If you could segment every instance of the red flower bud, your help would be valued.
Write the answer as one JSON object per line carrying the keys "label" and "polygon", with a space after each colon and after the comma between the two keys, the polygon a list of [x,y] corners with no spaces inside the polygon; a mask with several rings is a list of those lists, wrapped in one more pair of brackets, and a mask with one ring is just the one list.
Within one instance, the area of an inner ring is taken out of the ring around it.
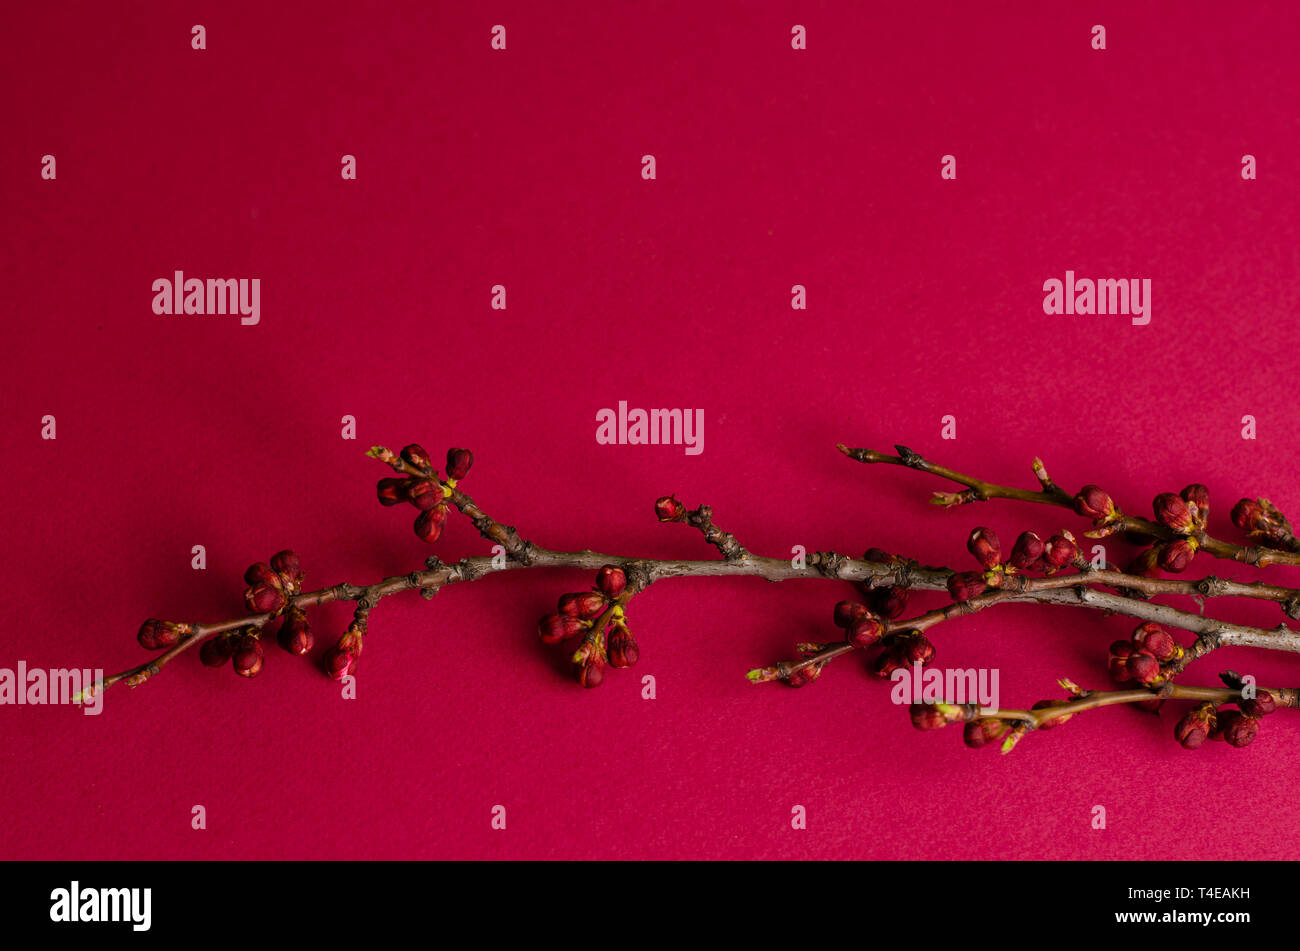
{"label": "red flower bud", "polygon": [[603,594],[594,591],[566,594],[560,597],[558,604],[558,612],[562,615],[567,615],[585,619],[593,619],[599,617],[605,610],[608,605],[608,600]]}
{"label": "red flower bud", "polygon": [[960,602],[969,600],[983,593],[988,587],[981,572],[959,572],[949,576],[947,583],[947,589],[953,599]]}
{"label": "red flower bud", "polygon": [[300,656],[307,654],[314,645],[314,637],[311,631],[304,611],[296,607],[291,607],[277,634],[277,642],[281,648],[292,654]]}
{"label": "red flower bud", "polygon": [[896,647],[903,661],[908,665],[919,663],[925,666],[932,662],[935,652],[934,645],[922,634],[917,632],[901,636]]}
{"label": "red flower bud", "polygon": [[1133,706],[1139,709],[1147,712],[1158,713],[1165,701],[1164,698],[1158,698],[1155,697],[1134,702]]}
{"label": "red flower bud", "polygon": [[230,660],[234,650],[234,640],[228,635],[224,633],[215,636],[204,642],[200,647],[200,658],[203,664],[210,667],[220,667]]}
{"label": "red flower bud", "polygon": [[1095,485],[1085,485],[1074,498],[1074,510],[1082,516],[1098,521],[1103,521],[1110,518],[1116,514],[1116,508],[1110,496],[1099,487]]}
{"label": "red flower bud", "polygon": [[1138,627],[1132,637],[1133,644],[1150,653],[1163,663],[1173,659],[1178,652],[1178,645],[1171,635],[1158,625],[1152,622],[1146,622]]}
{"label": "red flower bud", "polygon": [[584,688],[594,688],[602,682],[604,677],[603,665],[595,658],[589,658],[583,661],[574,663],[575,677]]}
{"label": "red flower bud", "polygon": [[1145,686],[1149,686],[1158,682],[1161,676],[1160,663],[1152,653],[1143,648],[1128,655],[1125,663],[1126,671],[1132,679]]}
{"label": "red flower bud", "polygon": [[263,584],[249,588],[245,593],[246,602],[251,610],[255,613],[266,613],[275,614],[281,611],[287,602],[286,597],[281,587]]}
{"label": "red flower bud", "polygon": [[1198,528],[1204,528],[1208,520],[1210,505],[1208,488],[1204,484],[1194,483],[1187,486],[1181,491],[1180,495],[1188,505]]}
{"label": "red flower bud", "polygon": [[815,681],[822,673],[822,664],[813,664],[791,672],[783,681],[788,687],[799,688],[805,686]]}
{"label": "red flower bud", "polygon": [[235,671],[242,676],[250,678],[257,676],[261,671],[263,664],[263,649],[259,638],[251,634],[244,634],[238,641],[233,650],[232,659]]}
{"label": "red flower bud", "polygon": [[364,629],[358,627],[354,621],[341,637],[337,643],[326,651],[322,659],[325,673],[335,680],[340,681],[346,676],[355,674],[357,661],[362,652]]}
{"label": "red flower bud", "polygon": [[854,622],[848,629],[847,636],[848,642],[859,648],[865,648],[877,642],[885,632],[885,626],[880,620],[866,617]]}
{"label": "red flower bud", "polygon": [[1258,499],[1254,500],[1243,498],[1232,508],[1231,517],[1235,525],[1252,537],[1271,547],[1284,547],[1292,541],[1291,525],[1282,512],[1267,499]]}
{"label": "red flower bud", "polygon": [[1239,748],[1247,746],[1255,739],[1258,732],[1259,724],[1258,719],[1248,716],[1237,709],[1219,712],[1218,719],[1218,725],[1223,737],[1231,746]]}
{"label": "red flower bud", "polygon": [[982,718],[966,722],[963,732],[963,741],[968,747],[979,748],[999,740],[1005,735],[1010,728],[1006,722],[996,718]]}
{"label": "red flower bud", "polygon": [[411,480],[406,495],[407,501],[422,511],[427,511],[444,502],[445,497],[441,484],[431,480]]}
{"label": "red flower bud", "polygon": [[305,573],[301,567],[299,556],[291,550],[286,549],[276,553],[271,559],[270,566],[280,578],[286,587],[296,588],[297,583],[305,577]]}
{"label": "red flower bud", "polygon": [[672,495],[657,500],[655,504],[655,513],[660,522],[671,522],[682,521],[686,515],[686,507]]}
{"label": "red flower bud", "polygon": [[1175,726],[1175,738],[1185,749],[1196,749],[1204,743],[1216,726],[1217,718],[1214,705],[1208,702],[1199,705],[1186,713]]}
{"label": "red flower bud", "polygon": [[624,571],[617,567],[606,565],[597,572],[596,584],[600,591],[610,598],[616,598],[622,593],[626,586],[627,580]]}
{"label": "red flower bud", "polygon": [[[1054,728],[1064,723],[1072,718],[1073,714],[1067,714],[1042,721],[1037,728],[1041,730],[1046,730]],[[1064,705],[1070,701],[1063,700],[1042,700],[1033,704],[1031,710],[1041,710]]]}
{"label": "red flower bud", "polygon": [[988,569],[992,568],[1000,562],[1001,552],[999,538],[990,528],[978,527],[971,532],[967,542],[967,548],[983,568]]}
{"label": "red flower bud", "polygon": [[245,598],[250,609],[257,613],[277,613],[282,610],[287,601],[284,589],[284,580],[272,567],[262,562],[252,564],[246,571],[244,579],[251,586],[245,593]]}
{"label": "red flower bud", "polygon": [[607,644],[607,653],[610,666],[616,668],[626,668],[635,665],[639,657],[639,650],[637,645],[626,626],[619,624],[612,627]]}
{"label": "red flower bud", "polygon": [[588,626],[583,624],[579,618],[569,615],[552,614],[543,617],[539,623],[539,636],[543,643],[550,644],[556,644],[575,637],[585,631]]}
{"label": "red flower bud", "polygon": [[1110,675],[1115,682],[1123,683],[1130,679],[1127,667],[1127,659],[1134,651],[1133,645],[1128,641],[1115,641],[1109,646],[1108,667]]}
{"label": "red flower bud", "polygon": [[939,729],[951,722],[955,722],[965,718],[965,712],[962,707],[954,704],[940,703],[914,703],[909,706],[909,712],[913,726],[920,730],[930,730]]}
{"label": "red flower bud", "polygon": [[1008,560],[1008,565],[1019,570],[1030,568],[1042,557],[1045,547],[1043,542],[1037,534],[1032,532],[1024,532],[1017,539]]}
{"label": "red flower bud", "polygon": [[1053,571],[1061,569],[1071,565],[1078,553],[1077,545],[1073,541],[1060,534],[1051,536],[1045,546],[1043,553],[1043,560],[1047,569]]}
{"label": "red flower bud", "polygon": [[352,672],[355,658],[352,654],[341,649],[336,645],[327,650],[323,656],[322,660],[325,673],[332,679],[339,681]]}
{"label": "red flower bud", "polygon": [[447,519],[448,513],[448,507],[444,504],[439,504],[426,511],[422,511],[415,521],[414,528],[416,535],[426,542],[432,544],[439,538]]}
{"label": "red flower bud", "polygon": [[137,640],[144,649],[155,650],[172,647],[181,641],[183,637],[191,632],[192,627],[187,624],[176,622],[163,621],[156,619],[147,619],[138,630]]}
{"label": "red flower bud", "polygon": [[1130,641],[1134,647],[1141,647],[1145,644],[1147,637],[1156,632],[1163,632],[1164,630],[1160,625],[1150,621],[1141,623],[1137,626],[1131,636]]}
{"label": "red flower bud", "polygon": [[250,566],[245,572],[244,579],[249,586],[254,587],[261,585],[269,586],[279,589],[283,584],[282,580],[276,572],[266,563],[258,562]]}
{"label": "red flower bud", "polygon": [[419,469],[426,471],[432,470],[432,461],[427,451],[417,444],[410,444],[402,449],[400,455],[403,460]]}
{"label": "red flower bud", "polygon": [[1238,528],[1249,534],[1266,534],[1274,530],[1276,526],[1268,510],[1263,504],[1264,500],[1241,498],[1234,506],[1230,514],[1231,519]]}
{"label": "red flower bud", "polygon": [[385,506],[393,506],[407,500],[407,494],[411,479],[385,478],[378,481],[377,488],[378,501]]}
{"label": "red flower bud", "polygon": [[871,611],[863,604],[846,600],[836,604],[833,613],[833,619],[836,626],[847,630],[859,621],[873,616]]}
{"label": "red flower bud", "polygon": [[892,619],[899,617],[905,609],[908,601],[909,593],[908,588],[894,585],[875,588],[868,593],[868,603],[873,613],[883,618]]}
{"label": "red flower bud", "polygon": [[942,728],[947,725],[947,718],[933,706],[928,704],[912,704],[908,709],[913,726],[920,730],[930,730]]}
{"label": "red flower bud", "polygon": [[1175,494],[1166,492],[1158,494],[1152,502],[1156,520],[1169,529],[1179,534],[1186,534],[1194,530],[1195,526],[1191,512],[1185,500]]}
{"label": "red flower bud", "polygon": [[1163,569],[1172,573],[1180,573],[1186,570],[1191,563],[1197,549],[1195,541],[1189,538],[1180,538],[1155,548],[1157,555],[1157,564]]}
{"label": "red flower bud", "polygon": [[1139,554],[1128,572],[1143,577],[1154,577],[1158,576],[1157,562],[1160,554],[1158,548],[1149,548]]}
{"label": "red flower bud", "polygon": [[1274,712],[1276,708],[1276,701],[1268,690],[1258,690],[1255,697],[1251,699],[1243,699],[1238,702],[1238,707],[1246,716],[1258,718]]}
{"label": "red flower bud", "polygon": [[1252,533],[1268,523],[1263,509],[1259,501],[1242,497],[1233,507],[1230,513],[1231,521],[1242,531]]}
{"label": "red flower bud", "polygon": [[448,449],[446,464],[447,478],[458,481],[465,478],[473,463],[473,455],[469,450],[457,448]]}
{"label": "red flower bud", "polygon": [[891,646],[880,653],[874,660],[872,664],[872,670],[878,677],[889,678],[895,670],[909,666],[909,662],[898,647]]}

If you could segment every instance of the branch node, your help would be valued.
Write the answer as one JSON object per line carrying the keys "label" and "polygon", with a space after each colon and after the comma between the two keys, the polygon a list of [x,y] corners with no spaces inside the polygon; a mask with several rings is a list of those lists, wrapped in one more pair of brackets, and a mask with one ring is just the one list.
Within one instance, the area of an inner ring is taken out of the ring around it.
{"label": "branch node", "polygon": [[911,589],[912,584],[912,580],[911,576],[912,572],[917,566],[917,562],[909,559],[896,559],[894,566],[894,586]]}
{"label": "branch node", "polygon": [[643,590],[653,583],[653,578],[648,564],[642,560],[637,560],[626,563],[622,566],[630,588],[638,592]]}
{"label": "branch node", "polygon": [[926,462],[920,455],[909,448],[901,445],[896,444],[895,448],[899,455],[903,465],[911,468],[924,470]]}
{"label": "branch node", "polygon": [[829,578],[840,578],[843,567],[847,559],[843,556],[834,552],[819,552],[815,552],[814,561],[820,574]]}
{"label": "branch node", "polygon": [[1211,597],[1220,596],[1226,593],[1228,587],[1228,583],[1225,579],[1211,575],[1202,579],[1196,583],[1196,589],[1200,594]]}
{"label": "branch node", "polygon": [[489,570],[485,567],[478,567],[471,559],[463,558],[455,564],[455,569],[458,575],[458,580],[463,581],[473,581],[485,574]]}

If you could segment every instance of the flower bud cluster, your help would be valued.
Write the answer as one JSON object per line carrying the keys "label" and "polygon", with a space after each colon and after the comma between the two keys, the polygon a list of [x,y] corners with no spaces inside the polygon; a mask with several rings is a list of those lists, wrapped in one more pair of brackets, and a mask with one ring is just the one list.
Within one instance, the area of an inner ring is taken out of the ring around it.
{"label": "flower bud cluster", "polygon": [[1139,554],[1132,572],[1147,577],[1155,577],[1160,569],[1170,573],[1181,573],[1187,570],[1200,546],[1207,526],[1210,508],[1209,489],[1200,483],[1187,485],[1179,494],[1168,492],[1158,494],[1152,502],[1156,522],[1176,535],[1174,539],[1161,542]]}
{"label": "flower bud cluster", "polygon": [[254,563],[245,571],[244,580],[249,586],[245,593],[245,600],[250,610],[256,613],[277,616],[283,612],[289,600],[301,592],[300,584],[305,575],[295,552],[285,549],[273,555],[269,563],[261,562]]}
{"label": "flower bud cluster", "polygon": [[583,641],[573,654],[572,660],[575,677],[583,687],[595,687],[603,681],[605,668],[625,668],[634,666],[639,658],[639,648],[629,629],[623,608],[627,586],[627,577],[624,569],[606,564],[598,571],[594,588],[588,591],[564,594],[559,599],[556,613],[544,616],[539,622],[538,633],[542,643],[550,645],[561,644],[581,636]]}
{"label": "flower bud cluster", "polygon": [[1197,749],[1207,740],[1221,740],[1236,748],[1248,746],[1258,735],[1260,719],[1277,709],[1277,702],[1268,690],[1258,690],[1253,698],[1236,700],[1236,708],[1229,704],[1216,705],[1208,701],[1193,707],[1175,726],[1175,738],[1186,749]]}
{"label": "flower bud cluster", "polygon": [[1045,541],[1035,532],[1024,532],[1018,537],[1005,561],[998,537],[990,528],[978,527],[971,532],[966,546],[981,567],[980,571],[956,572],[949,577],[947,584],[948,591],[955,601],[968,601],[988,590],[1002,587],[1007,579],[1026,572],[1037,572],[1050,576],[1074,565],[1079,558],[1077,543],[1068,532],[1053,535]]}
{"label": "flower bud cluster", "polygon": [[[1115,641],[1109,646],[1108,667],[1112,680],[1121,685],[1139,685],[1145,687],[1154,687],[1166,682],[1170,668],[1184,659],[1185,650],[1172,636],[1159,625],[1152,622],[1139,624],[1128,641]],[[1158,708],[1159,702],[1153,697],[1154,708]]]}
{"label": "flower bud cluster", "polygon": [[1284,514],[1266,498],[1255,499],[1241,498],[1231,510],[1231,518],[1234,524],[1260,546],[1282,550],[1294,550],[1296,541],[1290,523]]}
{"label": "flower bud cluster", "polygon": [[431,545],[440,537],[447,520],[452,492],[458,482],[466,476],[473,463],[473,455],[469,450],[454,448],[448,450],[446,460],[446,481],[440,480],[428,453],[419,444],[410,444],[402,450],[400,456],[409,466],[421,472],[420,476],[380,479],[377,486],[377,495],[381,505],[392,506],[406,501],[420,511],[414,524],[415,535]]}

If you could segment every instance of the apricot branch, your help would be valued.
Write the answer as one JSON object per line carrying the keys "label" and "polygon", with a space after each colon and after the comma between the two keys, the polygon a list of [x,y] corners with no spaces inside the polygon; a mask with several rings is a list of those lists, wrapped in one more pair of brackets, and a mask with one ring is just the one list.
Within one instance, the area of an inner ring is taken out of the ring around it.
{"label": "apricot branch", "polygon": [[[1053,728],[1085,710],[1121,704],[1159,705],[1169,699],[1201,702],[1175,731],[1185,746],[1216,733],[1238,747],[1254,739],[1258,718],[1278,707],[1297,707],[1295,689],[1262,690],[1234,681],[1221,690],[1174,683],[1189,664],[1222,646],[1237,645],[1300,653],[1300,633],[1283,625],[1265,630],[1204,615],[1204,599],[1231,597],[1273,601],[1290,617],[1300,616],[1300,589],[1207,577],[1195,580],[1158,577],[1157,567],[1182,572],[1198,549],[1252,564],[1300,563],[1300,552],[1284,516],[1264,500],[1241,500],[1233,518],[1262,547],[1243,547],[1207,536],[1208,490],[1198,484],[1156,497],[1154,521],[1123,515],[1105,492],[1091,485],[1072,496],[1053,482],[1036,459],[1037,490],[997,486],[933,464],[902,446],[898,456],[838,447],[857,461],[908,466],[966,485],[964,492],[935,494],[944,506],[1003,497],[1070,508],[1094,521],[1093,538],[1124,530],[1153,540],[1155,553],[1130,572],[1089,563],[1068,530],[1044,540],[1032,532],[1023,532],[1005,558],[996,534],[977,527],[966,541],[978,572],[931,566],[872,547],[860,559],[828,551],[792,561],[754,554],[715,522],[711,506],[689,509],[671,495],[655,502],[656,518],[694,527],[721,557],[712,560],[664,559],[543,548],[485,512],[461,487],[474,461],[468,449],[450,449],[441,475],[427,452],[414,443],[398,453],[376,446],[367,453],[397,473],[378,482],[377,498],[385,507],[407,503],[416,509],[414,533],[428,544],[438,541],[452,509],[462,514],[494,548],[495,556],[469,556],[449,565],[431,555],[420,569],[360,586],[348,582],[305,592],[299,556],[286,549],[245,572],[247,614],[214,624],[146,620],[137,637],[142,646],[162,652],[149,662],[104,679],[99,689],[121,682],[137,687],[195,644],[209,667],[229,663],[244,678],[260,675],[265,662],[264,639],[278,619],[277,641],[288,654],[308,655],[316,644],[306,610],[337,600],[355,603],[352,623],[320,659],[325,672],[336,680],[355,675],[374,608],[386,597],[415,589],[429,599],[445,586],[511,570],[576,569],[596,572],[593,588],[560,596],[556,613],[543,617],[537,631],[544,644],[575,644],[571,657],[577,682],[592,688],[603,681],[606,669],[633,666],[641,655],[626,612],[635,596],[660,579],[686,577],[759,577],[772,582],[801,579],[839,580],[859,585],[865,601],[837,603],[833,620],[842,633],[836,642],[797,644],[799,659],[749,671],[749,680],[802,686],[817,679],[827,662],[854,651],[880,648],[871,666],[881,678],[932,664],[936,650],[926,634],[939,624],[1010,602],[1087,608],[1142,621],[1130,640],[1112,643],[1107,664],[1122,690],[1100,693],[1071,686],[1071,699],[1041,701],[1029,710],[995,710],[941,699],[913,706],[913,721],[925,730],[964,720],[966,741],[974,747],[1002,737],[1005,752],[1030,731]],[[909,618],[902,617],[913,590],[947,590],[952,602]],[[1174,593],[1199,598],[1203,613],[1190,613],[1149,599]],[[1195,634],[1193,644],[1180,645],[1161,625]],[[1214,709],[1215,704],[1237,703],[1239,710]]]}
{"label": "apricot branch", "polygon": [[[1241,546],[1209,536],[1204,530],[1208,509],[1208,491],[1200,484],[1188,486],[1182,496],[1162,492],[1153,503],[1158,522],[1125,514],[1115,506],[1109,495],[1095,485],[1085,486],[1073,496],[1052,482],[1039,458],[1031,464],[1041,489],[1033,491],[989,483],[932,463],[904,446],[896,446],[899,456],[839,444],[837,448],[850,458],[863,463],[899,465],[939,476],[969,488],[957,493],[934,492],[931,502],[947,508],[990,499],[1011,499],[1068,508],[1094,521],[1095,529],[1086,535],[1099,538],[1123,531],[1166,543],[1155,546],[1139,574],[1151,569],[1159,559],[1162,569],[1175,572],[1185,570],[1196,550],[1203,550],[1216,557],[1262,566],[1273,564],[1300,565],[1300,542],[1292,532],[1289,520],[1266,499],[1240,499],[1232,509],[1233,522],[1261,545],[1257,547]],[[1295,606],[1293,617],[1300,617],[1300,602]],[[1187,497],[1196,495],[1204,504]]]}

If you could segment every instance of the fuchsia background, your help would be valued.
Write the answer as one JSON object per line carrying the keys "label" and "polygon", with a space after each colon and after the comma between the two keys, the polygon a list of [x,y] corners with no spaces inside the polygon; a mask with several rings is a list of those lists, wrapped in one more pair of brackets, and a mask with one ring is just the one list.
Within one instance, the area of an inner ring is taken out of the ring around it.
{"label": "fuchsia background", "polygon": [[[1066,511],[1004,503],[946,512],[925,504],[939,479],[847,462],[833,445],[908,446],[960,469],[1027,486],[1035,453],[1067,487],[1097,480],[1138,513],[1155,493],[1201,479],[1214,493],[1213,532],[1236,539],[1226,511],[1240,494],[1263,494],[1298,514],[1292,357],[1297,344],[1298,20],[1292,3],[886,4],[409,4],[381,7],[228,3],[189,10],[27,5],[7,17],[0,54],[7,358],[2,387],[8,620],[0,634],[0,665],[127,667],[143,659],[133,634],[145,616],[217,620],[240,609],[244,566],[288,545],[301,552],[313,587],[411,570],[430,552],[411,532],[412,510],[378,507],[369,444],[472,447],[478,462],[464,486],[487,510],[545,546],[708,558],[713,552],[689,529],[655,524],[649,506],[661,493],[713,504],[718,521],[759,553],[886,546],[929,562],[965,565],[964,536],[976,523],[1015,533],[1087,527]],[[812,689],[751,688],[742,673],[831,633],[830,610],[848,584],[688,580],[657,584],[630,608],[643,660],[587,693],[533,634],[558,595],[590,584],[585,574],[536,572],[389,600],[376,611],[353,703],[311,665],[274,649],[254,682],[183,657],[143,690],[112,690],[98,719],[65,707],[0,707],[0,856],[28,858],[675,857],[1108,858],[1293,857],[1300,842],[1300,805],[1284,778],[1300,767],[1293,717],[1269,719],[1251,749],[1184,752],[1171,739],[1175,715],[1094,712],[1005,756],[964,749],[957,729],[921,736],[855,658],[835,662]],[[1056,695],[1057,676],[1105,687],[1104,648],[1133,624],[1087,612],[1014,605],[936,631],[941,666],[999,666],[1006,707]],[[150,282],[179,268],[191,276],[261,277],[263,322],[154,316]],[[1043,316],[1041,283],[1073,267],[1082,276],[1151,277],[1154,320]],[[633,406],[703,407],[706,451],[596,445],[594,413],[623,399]],[[1226,666],[1295,684],[1296,659],[1228,650],[1193,667],[1188,682],[1213,684]],[[447,560],[488,548],[460,519],[435,548]],[[346,607],[313,613],[322,649],[346,624]],[[1270,605],[1231,604],[1231,618],[1275,625]],[[1199,558],[1192,571],[1248,578],[1249,571]],[[358,442],[338,438],[341,415],[359,418]],[[359,181],[339,179],[343,153],[358,156]],[[941,154],[957,155],[958,180],[939,180]],[[508,51],[488,48],[492,24],[508,26]],[[1258,441],[1238,437],[1243,413],[1259,417]],[[808,286],[809,310],[790,311],[793,283]],[[789,49],[793,23],[808,26],[809,50]],[[641,154],[658,157],[658,181],[640,180]],[[1259,181],[1240,179],[1242,154],[1258,156]],[[509,830],[490,831],[489,809],[506,804]],[[509,310],[488,308],[494,283],[508,286]],[[191,545],[207,545],[208,571],[190,570]],[[192,23],[208,27],[208,50],[189,49]],[[38,177],[43,153],[57,155],[58,181]],[[952,413],[960,438],[941,443],[939,417]],[[43,414],[57,415],[58,441],[38,438]],[[1092,24],[1107,26],[1109,50],[1090,50]],[[808,831],[789,829],[792,805],[808,807]],[[656,675],[658,700],[639,699],[642,674]],[[1108,807],[1109,829],[1090,829],[1092,805]],[[206,805],[209,829],[190,830],[194,803]]]}

